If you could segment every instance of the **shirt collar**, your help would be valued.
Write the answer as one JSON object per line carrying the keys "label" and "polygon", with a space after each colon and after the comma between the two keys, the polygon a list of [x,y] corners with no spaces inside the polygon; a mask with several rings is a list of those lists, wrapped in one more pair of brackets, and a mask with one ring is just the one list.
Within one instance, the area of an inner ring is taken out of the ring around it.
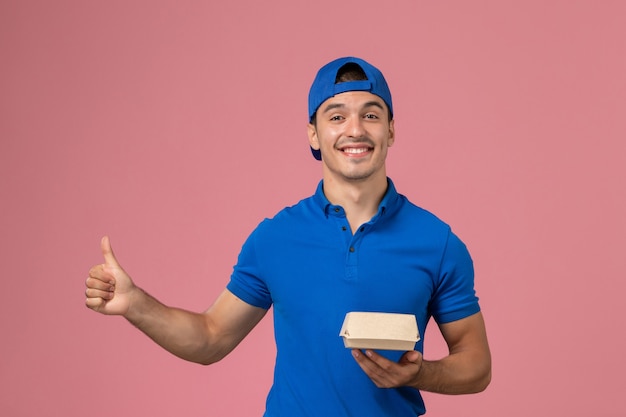
{"label": "shirt collar", "polygon": [[[400,195],[398,194],[393,182],[390,178],[387,178],[388,187],[384,196],[379,205],[378,212],[372,219],[372,221],[387,213],[388,214],[396,209],[400,203]],[[335,212],[335,208],[340,207],[332,205],[326,197],[323,191],[323,179],[318,184],[316,191],[313,197],[316,203],[323,211],[326,216]]]}

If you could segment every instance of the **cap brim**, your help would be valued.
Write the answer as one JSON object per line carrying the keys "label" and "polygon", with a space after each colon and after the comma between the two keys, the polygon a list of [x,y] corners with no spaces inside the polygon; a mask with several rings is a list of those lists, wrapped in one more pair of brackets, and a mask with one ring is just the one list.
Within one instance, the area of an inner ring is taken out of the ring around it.
{"label": "cap brim", "polygon": [[311,151],[315,159],[321,161],[322,159],[321,153],[320,150],[317,150],[311,147]]}

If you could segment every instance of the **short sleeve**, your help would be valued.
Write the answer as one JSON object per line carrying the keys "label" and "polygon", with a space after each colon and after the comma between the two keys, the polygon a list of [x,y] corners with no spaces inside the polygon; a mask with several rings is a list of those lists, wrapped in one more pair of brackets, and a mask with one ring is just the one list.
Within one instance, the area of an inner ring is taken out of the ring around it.
{"label": "short sleeve", "polygon": [[258,228],[248,238],[244,244],[238,258],[237,264],[234,267],[230,281],[227,286],[228,290],[243,301],[254,306],[267,309],[272,305],[272,299],[266,284],[262,277],[261,267],[256,247],[258,236]]}
{"label": "short sleeve", "polygon": [[480,308],[474,287],[474,269],[472,259],[465,244],[450,230],[443,254],[437,284],[430,304],[431,314],[438,323],[446,323],[462,319],[480,311]]}

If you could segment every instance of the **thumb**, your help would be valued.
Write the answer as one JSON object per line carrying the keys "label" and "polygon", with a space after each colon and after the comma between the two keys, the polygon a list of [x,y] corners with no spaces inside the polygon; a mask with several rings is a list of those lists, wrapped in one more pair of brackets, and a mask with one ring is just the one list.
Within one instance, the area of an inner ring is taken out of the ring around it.
{"label": "thumb", "polygon": [[101,241],[101,250],[106,264],[113,266],[120,267],[119,263],[116,258],[111,247],[110,240],[108,236],[104,236]]}
{"label": "thumb", "polygon": [[401,361],[404,362],[408,362],[418,364],[420,364],[422,360],[422,355],[420,352],[416,351],[408,351],[402,356]]}

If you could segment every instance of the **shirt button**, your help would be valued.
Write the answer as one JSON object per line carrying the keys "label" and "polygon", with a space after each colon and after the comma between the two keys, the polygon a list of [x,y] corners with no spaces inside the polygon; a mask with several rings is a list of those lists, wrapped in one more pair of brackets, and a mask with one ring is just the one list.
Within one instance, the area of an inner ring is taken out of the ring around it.
{"label": "shirt button", "polygon": [[346,226],[342,226],[342,231],[346,231],[347,229],[347,227]]}
{"label": "shirt button", "polygon": [[364,227],[361,227],[360,230],[362,233],[364,231]]}
{"label": "shirt button", "polygon": [[349,251],[352,253],[356,250],[355,249],[354,247],[350,247]]}
{"label": "shirt button", "polygon": [[337,213],[341,212],[340,211],[340,208],[336,208],[333,210]]}

